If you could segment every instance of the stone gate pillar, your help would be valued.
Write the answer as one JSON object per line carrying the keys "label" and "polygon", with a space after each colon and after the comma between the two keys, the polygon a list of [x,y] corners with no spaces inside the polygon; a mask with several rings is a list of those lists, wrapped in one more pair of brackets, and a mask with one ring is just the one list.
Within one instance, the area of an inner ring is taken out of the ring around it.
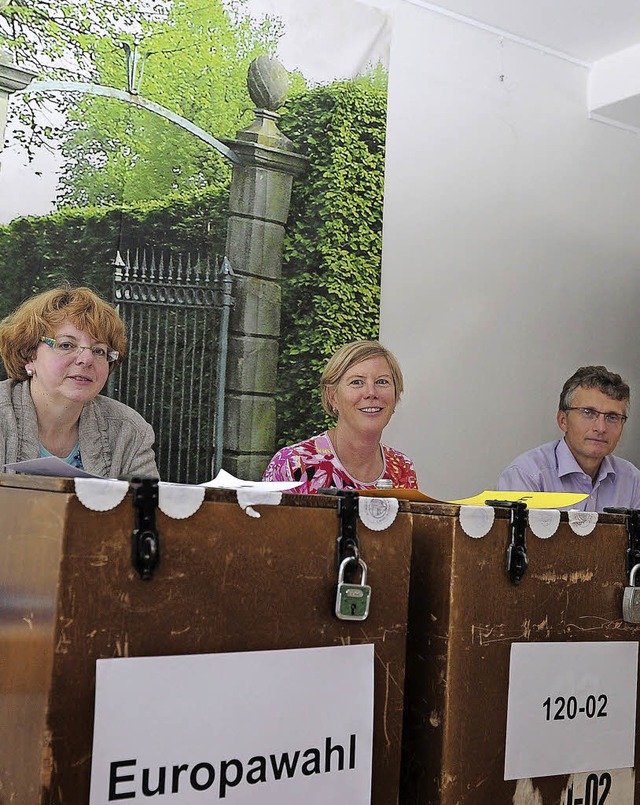
{"label": "stone gate pillar", "polygon": [[226,470],[241,478],[258,480],[275,448],[275,396],[280,328],[282,244],[289,208],[293,178],[304,171],[307,159],[295,153],[293,143],[280,132],[276,123],[279,116],[275,111],[285,100],[289,77],[279,62],[263,54],[250,65],[247,82],[250,96],[256,106],[254,123],[237,133],[236,139],[227,143],[241,160],[233,168],[226,249],[234,274],[234,306],[231,314],[226,393],[223,464]]}

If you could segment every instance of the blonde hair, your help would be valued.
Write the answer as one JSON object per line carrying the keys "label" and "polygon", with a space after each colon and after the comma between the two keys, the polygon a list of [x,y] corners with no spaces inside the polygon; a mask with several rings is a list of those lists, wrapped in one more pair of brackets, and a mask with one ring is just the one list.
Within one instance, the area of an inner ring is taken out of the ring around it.
{"label": "blonde hair", "polygon": [[121,363],[126,353],[127,341],[124,325],[116,310],[88,288],[64,286],[35,295],[27,300],[0,322],[0,352],[8,377],[20,382],[27,379],[25,364],[32,360],[43,336],[53,337],[55,327],[67,319],[80,330],[85,331],[96,341],[104,343],[119,354],[118,360],[108,365],[110,372]]}
{"label": "blonde hair", "polygon": [[331,416],[335,416],[337,412],[331,404],[329,397],[329,390],[334,389],[347,371],[356,364],[369,358],[382,357],[387,361],[393,379],[395,394],[395,402],[399,400],[404,389],[403,376],[397,360],[393,354],[378,342],[361,340],[347,344],[337,350],[327,363],[321,377],[320,386],[323,408]]}

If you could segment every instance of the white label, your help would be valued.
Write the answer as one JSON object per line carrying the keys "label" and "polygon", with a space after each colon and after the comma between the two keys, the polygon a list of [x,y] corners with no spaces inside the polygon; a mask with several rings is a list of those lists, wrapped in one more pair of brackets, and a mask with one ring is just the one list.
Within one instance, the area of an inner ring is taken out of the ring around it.
{"label": "white label", "polygon": [[459,512],[459,521],[462,528],[468,536],[475,538],[480,538],[488,534],[494,522],[495,516],[495,508],[488,506],[483,506],[461,505]]}
{"label": "white label", "polygon": [[373,727],[373,645],[365,645],[241,653],[97,660],[96,697],[90,805],[109,805],[114,802],[153,802],[159,805],[209,805],[214,802],[292,805],[332,805],[339,801],[366,805],[370,804]]}
{"label": "white label", "polygon": [[359,516],[364,525],[371,530],[380,531],[387,529],[393,524],[397,515],[399,508],[398,500],[394,498],[382,498],[368,497],[364,496],[359,498],[358,505],[358,510]]}
{"label": "white label", "polygon": [[505,760],[505,779],[531,778],[605,769],[631,768],[634,764],[636,696],[638,657],[638,642],[590,642],[586,643],[515,643],[511,648]]}
{"label": "white label", "polygon": [[560,801],[560,805],[634,805],[635,799],[635,774],[633,769],[603,770],[573,775],[569,778],[567,786]]}

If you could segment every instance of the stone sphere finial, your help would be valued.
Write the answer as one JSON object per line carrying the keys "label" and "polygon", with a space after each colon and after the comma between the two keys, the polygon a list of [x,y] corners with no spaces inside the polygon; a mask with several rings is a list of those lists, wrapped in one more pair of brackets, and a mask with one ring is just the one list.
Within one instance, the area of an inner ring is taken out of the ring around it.
{"label": "stone sphere finial", "polygon": [[263,53],[252,61],[248,69],[247,86],[252,102],[259,108],[274,112],[284,103],[289,87],[289,74],[278,60]]}

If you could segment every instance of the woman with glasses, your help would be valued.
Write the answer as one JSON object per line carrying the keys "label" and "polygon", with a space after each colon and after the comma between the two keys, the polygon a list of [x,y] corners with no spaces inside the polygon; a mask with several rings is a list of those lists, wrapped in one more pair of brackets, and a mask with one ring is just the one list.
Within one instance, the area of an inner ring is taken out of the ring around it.
{"label": "woman with glasses", "polygon": [[263,481],[302,481],[301,485],[291,491],[312,494],[324,488],[374,489],[378,487],[417,488],[416,473],[412,462],[402,453],[380,443],[382,433],[394,412],[403,389],[403,376],[397,361],[391,352],[375,341],[358,341],[343,346],[328,361],[320,382],[323,406],[326,412],[336,420],[335,425],[325,432],[299,443],[282,449],[273,457],[264,474]]}
{"label": "woman with glasses", "polygon": [[39,294],[27,300],[0,323],[0,353],[9,379],[0,383],[0,465],[41,457],[57,456],[70,465],[99,476],[115,478],[126,475],[158,476],[153,448],[154,436],[152,427],[136,412],[124,404],[100,395],[109,375],[124,359],[127,343],[124,325],[116,311],[88,288],[62,287]]}

